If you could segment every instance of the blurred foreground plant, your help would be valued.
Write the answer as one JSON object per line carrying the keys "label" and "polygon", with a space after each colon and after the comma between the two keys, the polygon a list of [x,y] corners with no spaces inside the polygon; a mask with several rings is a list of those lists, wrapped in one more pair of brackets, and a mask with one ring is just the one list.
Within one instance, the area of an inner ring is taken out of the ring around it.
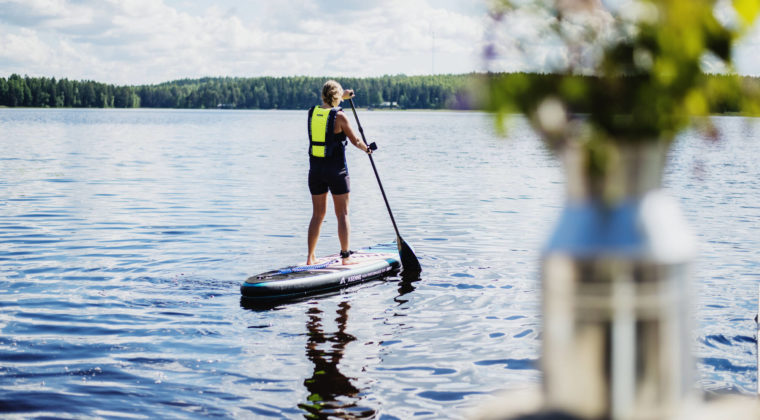
{"label": "blurred foreground plant", "polygon": [[[692,264],[696,251],[695,239],[676,201],[660,190],[667,147],[677,133],[692,121],[709,126],[710,118],[697,118],[724,107],[726,101],[737,101],[739,109],[758,114],[757,92],[747,92],[740,78],[731,72],[732,43],[749,28],[760,9],[758,0],[713,1],[709,0],[591,0],[501,0],[493,8],[495,42],[486,52],[494,63],[502,57],[502,47],[519,51],[530,61],[548,53],[551,74],[494,74],[489,77],[490,106],[501,120],[511,112],[523,112],[551,146],[561,152],[566,173],[567,199],[555,228],[541,254],[542,322],[542,391],[531,407],[519,407],[526,399],[518,396],[505,402],[506,418],[565,418],[629,420],[725,418],[701,414],[704,406],[694,391],[690,345],[691,320],[689,298]],[[703,69],[711,64],[727,74],[710,76]],[[753,405],[742,418],[759,419],[757,407]]]}
{"label": "blurred foreground plant", "polygon": [[[496,113],[500,126],[505,115],[515,112],[524,112],[552,147],[559,147],[571,138],[582,140],[589,151],[599,150],[603,143],[668,142],[696,116],[703,116],[720,109],[725,101],[737,102],[742,112],[755,115],[760,114],[758,86],[750,84],[743,86],[742,79],[734,73],[731,63],[732,43],[749,29],[760,10],[758,0],[609,0],[496,0],[491,9],[495,28],[510,31],[510,19],[530,17],[544,27],[534,28],[542,39],[566,54],[564,62],[542,75],[519,73],[493,75],[489,80],[489,109]],[[497,32],[493,45],[487,51],[488,58],[495,61],[504,45]],[[704,63],[716,65],[726,73],[720,76],[706,74],[703,70]],[[605,163],[591,157],[589,164],[603,171]],[[521,45],[507,46],[531,55],[530,47]]]}

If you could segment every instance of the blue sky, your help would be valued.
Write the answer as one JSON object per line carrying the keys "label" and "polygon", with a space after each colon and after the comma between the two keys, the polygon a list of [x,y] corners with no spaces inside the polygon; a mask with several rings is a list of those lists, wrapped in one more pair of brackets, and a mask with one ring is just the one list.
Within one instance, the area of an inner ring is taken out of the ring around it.
{"label": "blue sky", "polygon": [[[95,80],[120,84],[156,83],[173,79],[209,76],[374,76],[390,74],[462,73],[485,70],[546,70],[559,60],[557,49],[536,35],[531,22],[515,21],[505,31],[519,34],[531,44],[529,54],[506,54],[497,62],[485,63],[481,56],[490,32],[485,0],[397,0],[359,1],[301,0],[202,1],[180,0],[0,0],[0,77],[15,73],[40,76]],[[736,61],[740,73],[760,75],[760,31],[756,30],[737,50]]]}

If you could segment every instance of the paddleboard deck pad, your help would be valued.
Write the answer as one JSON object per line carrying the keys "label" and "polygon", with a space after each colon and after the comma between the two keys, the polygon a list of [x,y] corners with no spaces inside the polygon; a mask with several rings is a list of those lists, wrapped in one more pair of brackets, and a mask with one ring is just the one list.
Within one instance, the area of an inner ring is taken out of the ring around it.
{"label": "paddleboard deck pad", "polygon": [[381,278],[398,271],[401,265],[396,244],[384,244],[357,250],[350,256],[356,264],[344,265],[338,253],[319,259],[316,264],[308,266],[290,266],[270,271],[249,277],[241,286],[241,293],[243,297],[255,300],[270,300],[291,299],[314,294],[331,291],[364,282]]}

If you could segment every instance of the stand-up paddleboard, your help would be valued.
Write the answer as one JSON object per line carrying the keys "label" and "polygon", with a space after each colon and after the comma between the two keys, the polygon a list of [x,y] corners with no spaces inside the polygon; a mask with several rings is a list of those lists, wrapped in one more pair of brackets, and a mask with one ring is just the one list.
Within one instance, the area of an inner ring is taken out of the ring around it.
{"label": "stand-up paddleboard", "polygon": [[400,268],[400,260],[396,244],[383,244],[355,251],[350,257],[357,264],[343,265],[339,254],[331,255],[320,259],[316,264],[308,266],[291,266],[263,273],[249,277],[241,286],[241,293],[243,297],[258,300],[292,299],[308,295],[330,291],[371,280],[378,279],[393,273]]}

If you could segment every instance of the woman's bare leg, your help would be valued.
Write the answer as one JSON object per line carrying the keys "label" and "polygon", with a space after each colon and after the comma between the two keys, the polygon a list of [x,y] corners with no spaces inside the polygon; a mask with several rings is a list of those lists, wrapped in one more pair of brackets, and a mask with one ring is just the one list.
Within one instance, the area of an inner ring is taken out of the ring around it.
{"label": "woman's bare leg", "polygon": [[[333,195],[333,200],[338,227],[338,234],[341,247],[341,251],[349,251],[350,243],[350,231],[349,208],[349,193],[344,193],[346,194]],[[343,264],[350,264],[354,262],[349,258],[343,259]]]}
{"label": "woman's bare leg", "polygon": [[313,212],[308,231],[308,253],[306,265],[311,265],[316,263],[315,251],[321,228],[326,213],[327,199],[327,193],[312,196]]}

